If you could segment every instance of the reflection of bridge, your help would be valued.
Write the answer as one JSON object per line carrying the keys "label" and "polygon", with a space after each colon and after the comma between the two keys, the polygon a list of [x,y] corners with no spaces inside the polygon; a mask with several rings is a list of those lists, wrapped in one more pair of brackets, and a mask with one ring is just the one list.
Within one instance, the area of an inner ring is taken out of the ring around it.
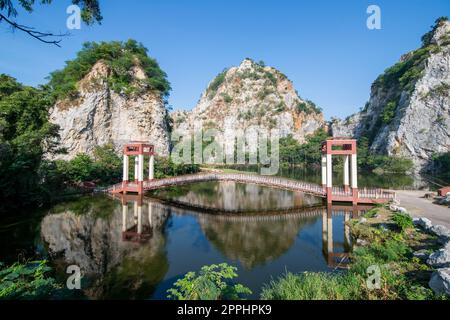
{"label": "reflection of bridge", "polygon": [[[209,212],[196,210],[189,208],[183,208],[179,203],[161,202],[160,200],[131,194],[123,195],[116,194],[112,197],[121,201],[122,205],[122,237],[123,241],[144,242],[151,238],[155,220],[159,216],[156,212],[171,212],[175,214],[185,214],[187,209],[188,213],[197,216],[202,221],[206,219],[206,221],[214,220],[226,222],[241,223],[247,222],[264,223],[269,223],[284,220],[301,219],[322,216],[322,251],[329,267],[346,267],[349,260],[349,253],[351,246],[350,228],[348,223],[350,219],[359,215],[369,210],[372,206],[352,205],[354,206],[336,205],[330,205],[318,207],[294,208],[290,211],[272,212],[263,212],[259,214],[224,214],[218,213],[216,209]],[[336,241],[333,237],[333,217],[344,216],[344,239],[343,243]],[[132,222],[130,222],[129,216],[130,212],[129,203],[132,202]],[[339,252],[335,252],[337,248],[340,248]]]}
{"label": "reflection of bridge", "polygon": [[[358,189],[357,180],[356,140],[348,139],[327,139],[322,145],[322,185],[313,184],[296,180],[273,176],[264,176],[253,174],[202,173],[158,179],[154,179],[154,146],[143,143],[132,143],[124,146],[123,174],[123,181],[108,188],[109,193],[135,193],[142,194],[147,191],[167,187],[199,182],[216,181],[232,181],[240,183],[255,184],[311,194],[326,199],[328,203],[336,202],[369,203],[379,203],[388,202],[396,198],[394,192],[381,189]],[[332,181],[332,155],[344,156],[344,176],[343,187],[334,187]],[[129,181],[129,156],[134,156],[134,181]],[[144,179],[144,156],[149,156],[148,179]],[[350,186],[350,175],[351,177],[351,189]]]}

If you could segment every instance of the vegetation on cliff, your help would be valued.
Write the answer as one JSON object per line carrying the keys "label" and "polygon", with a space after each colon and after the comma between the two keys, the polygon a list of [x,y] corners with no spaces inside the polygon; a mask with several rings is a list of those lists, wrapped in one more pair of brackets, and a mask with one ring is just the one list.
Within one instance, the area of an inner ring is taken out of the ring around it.
{"label": "vegetation on cliff", "polygon": [[[435,22],[430,31],[425,34],[422,38],[422,47],[411,52],[403,56],[399,62],[385,70],[374,82],[372,88],[375,88],[387,95],[387,101],[377,117],[375,125],[363,134],[369,139],[370,145],[382,126],[391,124],[397,112],[397,109],[400,104],[400,99],[403,93],[411,94],[415,87],[416,82],[420,79],[426,66],[426,62],[430,55],[441,50],[439,45],[431,41],[436,31],[444,22],[448,21],[448,17],[440,17]],[[443,44],[448,46],[448,43]]]}
{"label": "vegetation on cliff", "polygon": [[[87,42],[83,44],[83,48],[77,54],[75,59],[66,62],[66,66],[61,70],[51,73],[49,80],[49,85],[55,97],[59,99],[69,98],[73,98],[77,96],[77,85],[80,80],[89,73],[96,62],[102,61],[110,68],[110,73],[107,78],[108,82],[113,90],[118,93],[130,94],[142,90],[153,90],[160,93],[162,97],[167,97],[171,88],[166,74],[159,66],[156,60],[148,56],[148,50],[141,44],[131,39],[125,42],[116,41],[108,42]],[[146,76],[144,79],[137,79],[132,72],[134,67],[142,68]]]}

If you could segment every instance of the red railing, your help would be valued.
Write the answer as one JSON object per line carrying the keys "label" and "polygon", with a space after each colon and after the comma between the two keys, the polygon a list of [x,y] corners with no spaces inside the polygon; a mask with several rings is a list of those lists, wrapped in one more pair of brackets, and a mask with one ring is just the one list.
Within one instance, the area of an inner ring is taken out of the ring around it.
{"label": "red railing", "polygon": [[[253,174],[214,173],[200,173],[143,181],[143,190],[151,190],[170,186],[186,184],[197,182],[216,181],[231,181],[241,183],[251,183],[284,189],[309,193],[323,197],[327,194],[320,185],[309,183],[291,179],[273,176],[265,176]],[[364,188],[358,190],[358,198],[375,199],[386,199],[391,200],[395,199],[395,192],[379,189],[372,189]],[[351,197],[353,192],[342,187],[332,187],[332,195],[340,197]],[[108,193],[123,190],[123,183],[118,183],[107,188]],[[138,183],[134,182],[128,182],[126,186],[129,189],[138,188]]]}

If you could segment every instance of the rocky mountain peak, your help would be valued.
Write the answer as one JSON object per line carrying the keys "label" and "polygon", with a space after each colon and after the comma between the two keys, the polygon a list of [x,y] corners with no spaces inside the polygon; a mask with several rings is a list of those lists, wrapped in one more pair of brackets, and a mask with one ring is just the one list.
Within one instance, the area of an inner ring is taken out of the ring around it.
{"label": "rocky mountain peak", "polygon": [[175,129],[182,126],[193,129],[194,125],[202,122],[204,127],[220,129],[224,127],[225,118],[234,122],[237,129],[245,129],[252,125],[258,125],[268,130],[278,128],[282,137],[291,134],[300,141],[304,141],[306,135],[311,134],[324,124],[323,116],[320,110],[310,101],[300,98],[292,83],[284,74],[272,67],[267,66],[262,62],[257,62],[246,57],[239,65],[224,70],[215,77],[208,85],[194,109],[190,112],[179,112],[172,114]]}
{"label": "rocky mountain peak", "polygon": [[361,111],[343,120],[335,120],[331,126],[333,136],[350,136],[367,139],[372,152],[412,159],[415,165],[416,171],[426,170],[435,154],[444,153],[450,151],[450,21],[438,19],[436,25],[422,37],[422,47],[403,55],[398,63],[388,69],[376,79],[372,86],[370,99]]}

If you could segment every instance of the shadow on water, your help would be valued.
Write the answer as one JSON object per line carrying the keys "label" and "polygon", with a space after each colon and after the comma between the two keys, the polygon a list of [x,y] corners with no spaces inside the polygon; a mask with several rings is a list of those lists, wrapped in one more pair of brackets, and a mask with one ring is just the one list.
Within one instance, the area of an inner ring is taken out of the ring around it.
{"label": "shadow on water", "polygon": [[[150,197],[142,197],[129,195],[114,199],[101,195],[85,197],[55,206],[42,219],[34,239],[35,248],[39,247],[49,257],[61,280],[66,279],[66,266],[74,264],[80,267],[84,276],[82,288],[85,296],[92,299],[114,299],[118,298],[135,299],[166,299],[167,289],[179,278],[189,271],[194,271],[207,264],[226,262],[238,267],[239,281],[253,289],[253,298],[258,298],[262,284],[288,270],[293,272],[312,271],[333,271],[346,265],[351,247],[350,233],[345,223],[355,215],[365,211],[369,207],[320,207],[321,200],[301,193],[235,183],[205,183],[158,191],[158,197],[167,197],[165,204]],[[181,200],[227,209],[246,208],[255,211],[261,209],[262,214],[224,214],[206,213],[171,205],[169,200]],[[276,214],[277,207],[285,208],[290,206],[296,210]],[[264,208],[271,208],[270,213],[265,213]]]}

